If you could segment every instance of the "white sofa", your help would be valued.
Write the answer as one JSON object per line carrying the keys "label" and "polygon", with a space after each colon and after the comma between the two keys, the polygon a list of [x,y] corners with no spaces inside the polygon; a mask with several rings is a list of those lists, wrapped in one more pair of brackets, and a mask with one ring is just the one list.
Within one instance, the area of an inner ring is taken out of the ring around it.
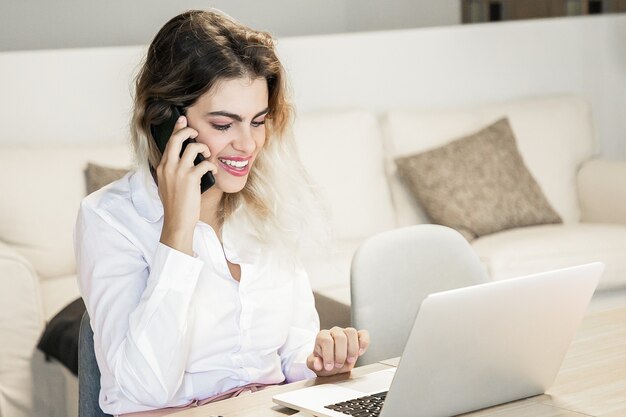
{"label": "white sofa", "polygon": [[[427,220],[396,178],[393,158],[431,148],[483,127],[504,114],[509,117],[523,157],[550,202],[564,220],[564,224],[510,230],[477,239],[473,244],[494,279],[594,260],[604,260],[608,267],[600,285],[608,299],[625,300],[620,288],[626,283],[626,162],[597,158],[598,153],[610,154],[626,130],[623,115],[611,114],[626,98],[620,60],[606,58],[619,49],[602,49],[620,37],[604,27],[626,28],[624,16],[613,16],[595,20],[566,20],[374,34],[343,35],[286,40],[280,44],[294,86],[298,117],[294,128],[302,158],[330,208],[335,235],[327,252],[311,254],[305,261],[314,290],[323,297],[325,321],[345,322],[349,301],[349,267],[352,254],[361,241],[374,233]],[[129,166],[130,158],[124,139],[127,135],[129,78],[138,63],[143,47],[112,48],[0,54],[0,105],[13,111],[0,113],[0,166],[0,417],[71,416],[76,414],[76,380],[59,364],[46,362],[35,346],[46,321],[77,296],[71,236],[78,203],[85,193],[83,170],[88,160],[115,167]],[[572,62],[588,61],[602,56],[602,82],[589,89],[590,66],[569,68]],[[545,44],[569,44],[572,33],[583,34],[589,42],[555,52]],[[502,38],[517,54],[499,54],[491,62],[480,50],[498,50]],[[462,64],[466,68],[481,68],[470,84],[461,72],[448,69]],[[539,45],[518,35],[532,31],[545,42]],[[480,47],[454,61],[454,51],[471,49],[477,43]],[[420,61],[402,51],[418,44]],[[501,70],[522,66],[517,77]],[[375,49],[381,58],[373,62],[366,52]],[[560,68],[570,76],[551,75]],[[558,95],[554,91],[568,91],[576,94]],[[382,49],[390,43],[398,47]]]}
{"label": "white sofa", "polygon": [[[313,254],[305,259],[314,291],[332,300],[349,305],[349,267],[353,252],[365,238],[381,231],[427,221],[396,176],[393,161],[395,157],[431,148],[464,134],[472,132],[504,115],[509,118],[525,161],[564,223],[514,229],[479,238],[472,243],[494,280],[596,260],[607,262],[606,271],[600,283],[601,290],[626,287],[626,163],[593,159],[593,142],[589,109],[583,100],[572,95],[518,100],[499,104],[452,110],[390,110],[381,120],[373,113],[363,110],[300,115],[294,129],[302,158],[329,207],[334,233],[332,245],[327,252]],[[5,196],[0,203],[2,224],[0,254],[0,330],[2,357],[6,364],[0,375],[0,386],[3,410],[28,401],[32,369],[37,396],[66,384],[75,393],[74,383],[53,363],[45,363],[38,352],[32,353],[45,322],[77,296],[71,234],[78,203],[85,194],[84,169],[88,160],[115,167],[130,166],[130,154],[125,144],[79,146],[7,147],[0,152],[0,188]],[[331,311],[320,311],[326,321],[346,322],[347,317],[333,317]],[[23,168],[25,159],[35,168],[26,174]],[[75,398],[70,396],[57,407],[69,406]],[[69,395],[62,388],[55,395]]]}
{"label": "white sofa", "polygon": [[[347,284],[351,255],[365,237],[384,230],[429,221],[397,175],[394,162],[395,158],[431,149],[479,130],[505,115],[509,118],[521,153],[529,169],[543,190],[548,200],[563,220],[563,224],[535,226],[508,230],[475,239],[472,244],[493,279],[502,279],[597,260],[606,261],[607,267],[599,286],[601,290],[614,289],[626,286],[626,162],[595,159],[590,109],[582,98],[564,95],[521,99],[499,103],[460,108],[432,110],[405,109],[388,111],[379,119],[365,110],[303,117],[296,125],[296,133],[304,162],[315,179],[321,186],[330,204],[336,236],[329,258],[306,260],[319,293],[349,305],[349,291]],[[325,149],[323,169],[318,156],[320,149]]]}

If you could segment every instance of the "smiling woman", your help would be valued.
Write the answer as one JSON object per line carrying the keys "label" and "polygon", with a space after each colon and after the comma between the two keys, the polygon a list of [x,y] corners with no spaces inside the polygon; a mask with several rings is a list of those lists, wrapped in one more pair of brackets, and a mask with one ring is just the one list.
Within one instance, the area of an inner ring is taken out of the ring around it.
{"label": "smiling woman", "polygon": [[[252,30],[215,11],[188,11],[167,22],[153,40],[137,79],[131,132],[139,168],[82,201],[74,234],[79,285],[93,328],[96,359],[101,372],[100,406],[108,414],[158,416],[275,384],[350,371],[370,343],[367,331],[337,328],[321,331],[307,275],[297,257],[304,237],[319,234],[322,216],[288,131],[292,112],[286,96],[285,77],[269,34]],[[199,185],[210,170],[215,178],[208,189]]]}
{"label": "smiling woman", "polygon": [[211,154],[208,159],[216,166],[216,187],[208,193],[236,193],[244,188],[250,170],[257,156],[264,146],[266,138],[265,121],[268,111],[268,89],[266,80],[262,78],[253,79],[246,77],[221,81],[210,91],[201,96],[187,111],[188,122],[198,133],[196,141],[207,145]]}

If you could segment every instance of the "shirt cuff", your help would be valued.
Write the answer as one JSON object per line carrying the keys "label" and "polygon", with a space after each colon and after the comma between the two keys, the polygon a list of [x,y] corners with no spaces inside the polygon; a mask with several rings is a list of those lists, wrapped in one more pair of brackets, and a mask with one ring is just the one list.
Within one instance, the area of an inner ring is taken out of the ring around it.
{"label": "shirt cuff", "polygon": [[198,258],[179,251],[159,242],[154,257],[152,268],[151,277],[158,277],[158,281],[157,285],[159,288],[184,292],[195,286],[201,270],[204,266],[204,262]]}
{"label": "shirt cuff", "polygon": [[317,374],[313,371],[309,369],[305,363],[297,362],[292,364],[286,376],[286,382],[289,383],[300,381],[300,380],[316,378]]}

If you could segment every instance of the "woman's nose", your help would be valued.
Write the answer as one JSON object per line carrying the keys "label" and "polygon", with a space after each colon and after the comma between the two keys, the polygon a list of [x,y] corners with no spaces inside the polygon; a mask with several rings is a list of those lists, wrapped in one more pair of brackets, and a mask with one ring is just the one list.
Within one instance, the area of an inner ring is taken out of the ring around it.
{"label": "woman's nose", "polygon": [[255,142],[253,134],[247,129],[242,129],[236,140],[233,143],[233,147],[239,151],[247,154],[251,153],[255,150],[256,146],[256,142]]}

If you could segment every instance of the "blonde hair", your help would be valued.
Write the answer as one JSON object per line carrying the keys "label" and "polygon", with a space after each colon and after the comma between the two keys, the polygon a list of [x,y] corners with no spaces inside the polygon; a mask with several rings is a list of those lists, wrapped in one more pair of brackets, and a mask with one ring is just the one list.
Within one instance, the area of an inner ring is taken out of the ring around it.
{"label": "blonde hair", "polygon": [[266,121],[266,141],[264,147],[258,154],[245,186],[239,193],[223,194],[219,213],[223,221],[236,220],[259,240],[292,249],[301,247],[305,236],[322,243],[328,233],[322,207],[300,162],[290,129],[293,118],[293,108],[287,97],[287,88],[284,70],[276,54],[273,39],[269,33],[253,30],[237,22],[222,12],[191,10],[174,17],[163,26],[152,41],[135,81],[134,108],[131,125],[131,139],[137,163],[143,169],[157,166],[162,156],[151,134],[150,125],[162,123],[170,117],[174,106],[186,108],[194,104],[197,99],[222,80],[240,78],[264,78],[267,82],[269,111]]}

